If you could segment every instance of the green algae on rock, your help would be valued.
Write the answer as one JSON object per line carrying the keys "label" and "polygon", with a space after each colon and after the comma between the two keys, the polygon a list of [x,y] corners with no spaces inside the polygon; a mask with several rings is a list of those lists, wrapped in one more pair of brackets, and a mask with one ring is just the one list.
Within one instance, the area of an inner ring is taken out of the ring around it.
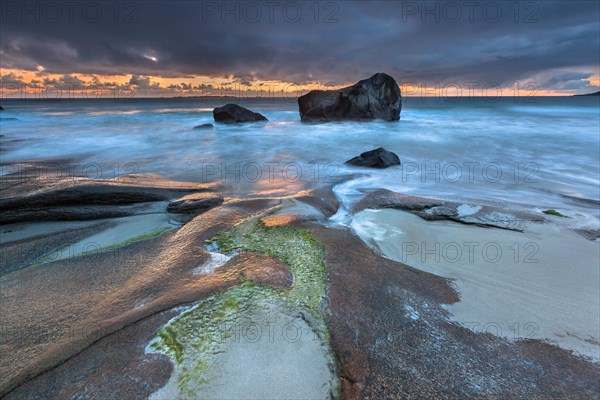
{"label": "green algae on rock", "polygon": [[543,213],[549,215],[565,218],[571,218],[568,216],[564,215],[557,211],[553,209],[547,209],[549,210],[544,210]]}
{"label": "green algae on rock", "polygon": [[[240,340],[247,342],[241,351],[253,354],[258,347],[257,341],[269,339],[267,352],[276,347],[285,359],[284,353],[295,358],[293,362],[281,360],[284,369],[307,363],[315,372],[315,379],[322,381],[300,382],[302,388],[314,384],[315,388],[310,394],[326,398],[338,398],[339,389],[334,358],[329,342],[329,335],[322,313],[326,277],[324,259],[324,248],[316,242],[307,230],[289,226],[265,227],[257,216],[239,224],[228,231],[217,235],[208,244],[216,245],[221,252],[244,251],[266,254],[287,264],[295,277],[291,289],[282,289],[264,286],[248,281],[199,301],[194,307],[175,318],[161,329],[149,344],[148,351],[168,354],[175,363],[175,370],[168,385],[154,394],[153,398],[175,397],[180,398],[195,398],[199,395],[215,395],[214,386],[221,388],[232,386],[221,382],[227,374],[228,369],[243,362],[228,363],[224,354],[228,352],[239,353]],[[310,332],[311,341],[299,345],[301,350],[293,349],[298,330],[304,327]],[[273,387],[270,392],[261,392],[260,395],[278,396],[280,387]],[[253,360],[251,369],[260,369],[259,360]],[[280,333],[287,337],[282,341],[274,337]],[[224,393],[220,390],[219,395],[232,395],[231,391]],[[291,339],[287,332],[291,328],[294,333]],[[255,356],[263,356],[264,349]]]}

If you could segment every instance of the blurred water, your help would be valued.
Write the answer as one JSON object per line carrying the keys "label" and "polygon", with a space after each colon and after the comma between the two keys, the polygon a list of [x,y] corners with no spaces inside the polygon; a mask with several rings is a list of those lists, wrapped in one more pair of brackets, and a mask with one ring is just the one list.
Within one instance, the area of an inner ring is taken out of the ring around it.
{"label": "blurred water", "polygon": [[[0,116],[0,155],[3,163],[39,159],[57,159],[57,165],[72,164],[90,176],[108,178],[133,171],[159,173],[171,178],[203,182],[221,181],[231,195],[242,196],[289,194],[329,182],[329,178],[351,173],[364,174],[345,188],[351,193],[362,187],[384,187],[401,192],[457,200],[494,200],[511,204],[524,203],[546,208],[576,209],[580,206],[560,195],[599,200],[600,98],[594,97],[501,99],[463,98],[458,100],[405,98],[400,122],[353,122],[310,124],[300,122],[295,99],[234,101],[265,115],[271,122],[242,125],[216,125],[212,130],[192,130],[195,125],[212,122],[212,109],[227,102],[221,99],[167,99],[26,101],[6,100]],[[371,170],[346,166],[343,162],[360,153],[381,146],[398,153],[404,165],[386,170]],[[10,172],[12,167],[3,166],[3,173]]]}

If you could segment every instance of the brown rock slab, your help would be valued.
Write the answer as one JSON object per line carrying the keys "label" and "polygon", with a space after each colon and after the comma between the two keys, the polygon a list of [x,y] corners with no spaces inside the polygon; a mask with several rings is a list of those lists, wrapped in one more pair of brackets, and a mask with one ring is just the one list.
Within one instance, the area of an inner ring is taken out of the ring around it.
{"label": "brown rock slab", "polygon": [[[546,400],[550,398],[579,399],[598,398],[600,391],[597,381],[600,366],[575,356],[570,352],[534,339],[512,342],[488,333],[476,333],[450,320],[442,305],[458,301],[457,293],[452,289],[448,280],[381,257],[369,249],[347,229],[333,229],[307,224],[317,240],[325,246],[327,271],[327,303],[325,315],[337,359],[341,383],[341,399],[414,399],[433,398],[456,399],[522,398]],[[491,321],[477,321],[482,325]]]}
{"label": "brown rock slab", "polygon": [[0,217],[3,224],[20,222],[58,220],[87,220],[128,216],[138,213],[145,203],[171,200],[191,193],[212,191],[214,185],[169,181],[157,175],[147,174],[134,174],[113,179],[92,179],[84,177],[36,176],[34,166],[31,173],[22,172],[3,176],[0,185]]}
{"label": "brown rock slab", "polygon": [[283,288],[290,288],[293,283],[293,275],[287,266],[280,261],[261,253],[247,252],[236,255],[222,268],[226,271],[233,273],[238,274],[240,282],[244,280],[250,280],[260,284]]}
{"label": "brown rock slab", "polygon": [[332,190],[331,186],[326,186],[326,187],[310,190],[302,191],[295,196],[296,199],[312,206],[321,211],[326,218],[333,216],[338,211],[339,203]]}
{"label": "brown rock slab", "polygon": [[267,227],[272,227],[279,226],[288,225],[293,222],[302,219],[296,215],[288,214],[272,214],[261,218],[261,222]]}
{"label": "brown rock slab", "polygon": [[[0,278],[0,302],[2,306],[3,333],[0,337],[0,372],[0,395],[9,391],[16,386],[63,362],[103,337],[149,316],[181,304],[189,303],[239,282],[244,277],[228,268],[216,270],[214,274],[203,276],[191,274],[194,269],[208,260],[210,255],[200,246],[204,241],[240,222],[254,211],[267,209],[276,205],[276,201],[253,199],[245,206],[244,201],[237,201],[233,207],[224,205],[212,209],[196,217],[176,231],[171,231],[155,238],[139,242],[108,252],[61,260],[40,266],[20,270]],[[258,274],[256,279],[266,279],[264,275]]]}
{"label": "brown rock slab", "polygon": [[181,214],[200,213],[220,204],[224,201],[223,197],[210,193],[194,193],[170,202],[166,210],[171,213]]}

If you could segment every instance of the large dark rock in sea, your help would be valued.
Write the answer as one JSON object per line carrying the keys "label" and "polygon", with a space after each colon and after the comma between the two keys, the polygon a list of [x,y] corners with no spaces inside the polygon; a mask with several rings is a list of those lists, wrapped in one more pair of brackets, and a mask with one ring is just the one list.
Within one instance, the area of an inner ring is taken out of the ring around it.
{"label": "large dark rock in sea", "polygon": [[376,168],[385,168],[389,167],[393,165],[400,165],[401,163],[399,158],[396,154],[385,149],[381,147],[380,148],[362,153],[362,154],[345,162],[348,164],[356,166]]}
{"label": "large dark rock in sea", "polygon": [[400,119],[401,103],[401,92],[395,80],[390,76],[384,73],[378,73],[367,79],[362,80],[352,86],[336,90],[314,90],[298,98],[300,116],[303,121],[358,120],[368,120],[379,119],[389,121],[396,121]]}
{"label": "large dark rock in sea", "polygon": [[253,122],[258,121],[267,121],[267,118],[262,115],[235,104],[227,104],[227,105],[220,107],[215,108],[213,111],[214,120],[217,122],[232,123]]}
{"label": "large dark rock in sea", "polygon": [[0,107],[0,111],[3,111],[4,109],[1,105]]}

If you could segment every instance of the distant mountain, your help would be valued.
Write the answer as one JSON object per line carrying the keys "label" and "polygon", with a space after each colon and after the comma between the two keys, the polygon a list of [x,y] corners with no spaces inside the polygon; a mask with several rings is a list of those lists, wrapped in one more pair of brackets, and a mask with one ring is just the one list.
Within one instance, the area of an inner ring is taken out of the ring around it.
{"label": "distant mountain", "polygon": [[600,91],[597,92],[593,93],[586,94],[576,95],[573,96],[600,96]]}

